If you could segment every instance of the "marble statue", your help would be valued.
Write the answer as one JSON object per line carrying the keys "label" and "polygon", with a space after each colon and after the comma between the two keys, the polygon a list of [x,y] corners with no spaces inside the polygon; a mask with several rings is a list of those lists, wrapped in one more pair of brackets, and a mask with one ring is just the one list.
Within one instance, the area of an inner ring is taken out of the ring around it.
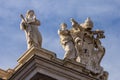
{"label": "marble statue", "polygon": [[63,23],[62,22],[60,29],[59,28],[58,33],[60,37],[60,42],[62,46],[65,51],[64,59],[68,59],[75,60],[76,58],[76,51],[74,43],[71,35],[69,30],[67,30],[67,24]]}
{"label": "marble statue", "polygon": [[93,23],[90,18],[87,18],[83,24],[79,24],[83,27],[81,28],[84,28],[83,41],[83,46],[82,51],[83,49],[82,53],[81,60],[82,58],[81,63],[85,64],[88,69],[92,70],[91,66],[92,68],[93,66],[92,62],[93,63],[92,61],[94,61],[94,56],[93,58],[94,52],[94,34],[92,33]]}
{"label": "marble statue", "polygon": [[72,27],[70,30],[70,33],[72,37],[75,44],[75,47],[77,51],[77,57],[76,61],[81,63],[87,66],[86,67],[86,68],[97,74],[97,73],[101,73],[103,70],[103,69],[100,65],[101,60],[104,55],[105,51],[105,49],[101,44],[100,39],[105,37],[104,35],[104,31],[100,30],[94,30],[96,31],[91,30],[93,29],[93,24],[92,20],[88,17],[85,21],[84,23],[80,24],[76,21],[73,19],[71,19]]}
{"label": "marble statue", "polygon": [[26,37],[27,43],[27,47],[28,49],[32,47],[32,46],[36,46],[36,47],[40,48],[42,44],[42,39],[41,34],[38,29],[38,28],[40,25],[40,21],[37,19],[33,10],[28,10],[26,14],[26,15],[25,19],[22,14],[21,16],[22,20],[20,24],[20,29],[23,30],[24,30]]}
{"label": "marble statue", "polygon": [[83,37],[83,31],[84,31],[82,27],[77,23],[79,22],[77,22],[72,18],[71,17],[72,28],[70,29],[70,33],[72,37],[75,44],[75,47],[77,52],[77,56],[76,60],[77,62],[81,62],[82,59],[81,58],[82,49],[83,45],[83,39],[82,41]]}

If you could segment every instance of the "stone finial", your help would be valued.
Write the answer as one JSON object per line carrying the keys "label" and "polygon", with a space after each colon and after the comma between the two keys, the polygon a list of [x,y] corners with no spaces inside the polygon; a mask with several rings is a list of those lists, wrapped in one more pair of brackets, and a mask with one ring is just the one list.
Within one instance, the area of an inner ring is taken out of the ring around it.
{"label": "stone finial", "polygon": [[91,19],[89,18],[91,17],[88,17],[83,24],[83,28],[88,29],[88,28],[91,29],[93,28],[93,23]]}

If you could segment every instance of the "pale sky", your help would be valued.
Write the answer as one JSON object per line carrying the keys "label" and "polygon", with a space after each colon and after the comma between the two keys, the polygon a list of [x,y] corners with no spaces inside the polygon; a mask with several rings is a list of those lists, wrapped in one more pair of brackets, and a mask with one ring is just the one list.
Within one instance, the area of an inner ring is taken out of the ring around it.
{"label": "pale sky", "polygon": [[43,39],[42,47],[51,51],[55,52],[57,55],[57,57],[62,59],[64,55],[64,51],[61,46],[59,41],[59,37],[57,33],[61,23],[64,22],[68,24],[68,28],[70,28],[71,27],[70,18],[73,18],[80,23],[83,23],[86,18],[90,16],[94,23],[94,30],[96,29],[100,29],[105,31],[106,38],[102,40],[102,45],[106,48],[106,52],[101,63],[105,70],[109,72],[109,80],[119,80],[120,72],[120,61],[119,63],[120,57],[119,59],[120,53],[119,55],[120,46],[119,48],[120,42],[120,33],[119,35],[120,29],[120,0],[6,0],[0,0],[0,45],[1,43],[0,50],[0,68],[4,69],[13,68],[17,65],[17,59],[26,51],[27,47],[24,31],[23,33],[22,29],[21,31],[19,26],[21,19],[19,15],[22,14],[26,15],[25,14],[27,10],[32,9],[35,11],[37,17],[41,22],[41,26],[39,27],[39,31],[41,32]]}

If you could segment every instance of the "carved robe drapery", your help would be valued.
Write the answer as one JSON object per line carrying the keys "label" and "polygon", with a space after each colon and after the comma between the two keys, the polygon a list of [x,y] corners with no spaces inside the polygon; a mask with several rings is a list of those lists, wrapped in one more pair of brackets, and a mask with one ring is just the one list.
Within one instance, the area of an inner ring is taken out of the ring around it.
{"label": "carved robe drapery", "polygon": [[25,25],[25,23],[23,20],[21,23],[20,28],[25,31],[26,38],[27,42],[27,45],[28,49],[33,46],[41,47],[42,43],[42,39],[41,34],[38,29],[39,24],[40,26],[40,21],[39,20],[35,20],[37,21],[33,22],[33,24],[31,24]]}

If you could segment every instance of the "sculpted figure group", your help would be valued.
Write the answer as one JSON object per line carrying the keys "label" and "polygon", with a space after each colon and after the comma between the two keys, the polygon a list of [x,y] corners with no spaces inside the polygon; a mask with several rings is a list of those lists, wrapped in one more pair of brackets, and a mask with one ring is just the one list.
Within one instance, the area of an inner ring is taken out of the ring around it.
{"label": "sculpted figure group", "polygon": [[58,30],[58,33],[60,37],[60,41],[62,46],[65,51],[65,54],[64,59],[69,59],[74,60],[82,64],[86,65],[86,68],[94,72],[95,73],[101,73],[102,69],[102,67],[100,67],[100,62],[105,52],[105,50],[103,46],[101,44],[100,38],[101,39],[105,37],[104,35],[104,31],[100,30],[94,30],[96,31],[91,30],[93,29],[93,23],[91,19],[89,18],[87,18],[84,23],[80,24],[76,21],[73,19],[71,19],[72,27],[70,30],[66,29],[67,27],[68,26],[64,23],[61,24],[61,28],[62,29]]}
{"label": "sculpted figure group", "polygon": [[[88,17],[85,21],[84,23],[80,23],[80,24],[72,18],[71,21],[70,19],[72,26],[71,24],[71,29],[67,29],[67,25],[66,23],[62,23],[60,26],[60,30],[59,28],[58,33],[60,38],[60,42],[62,46],[65,51],[64,59],[66,59],[78,62],[85,65],[87,70],[88,69],[91,70],[95,74],[99,74],[101,75],[97,76],[103,80],[106,80],[108,73],[103,71],[103,69],[100,65],[101,60],[105,53],[105,49],[101,44],[101,43],[100,39],[105,38],[104,33],[104,31],[100,30],[92,30],[94,25],[91,19]],[[42,39],[41,34],[38,29],[38,26],[40,26],[40,21],[37,19],[33,10],[28,10],[24,19],[23,15],[21,15],[22,20],[20,26],[21,29],[24,30],[26,36],[27,44],[28,49],[34,46],[34,47],[41,48],[42,43]]]}

